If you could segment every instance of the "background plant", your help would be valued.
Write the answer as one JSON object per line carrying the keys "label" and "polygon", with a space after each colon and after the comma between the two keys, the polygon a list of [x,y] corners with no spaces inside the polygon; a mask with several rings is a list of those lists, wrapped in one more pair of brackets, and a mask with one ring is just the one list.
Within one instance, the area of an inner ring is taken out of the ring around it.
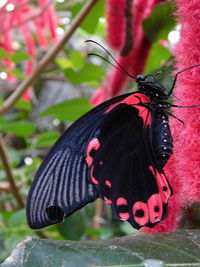
{"label": "background plant", "polygon": [[[112,14],[112,6],[120,1],[65,1],[27,0],[21,1],[7,0],[0,2],[0,17],[2,22],[0,26],[0,101],[2,105],[0,109],[0,128],[1,134],[0,153],[1,157],[0,172],[0,261],[8,256],[17,243],[27,236],[36,236],[52,239],[68,239],[72,240],[103,239],[130,234],[135,231],[128,224],[117,221],[112,215],[109,209],[100,201],[90,204],[70,217],[63,223],[46,228],[41,231],[34,231],[28,228],[26,221],[24,206],[30,185],[36,171],[49,149],[68,125],[93,106],[105,100],[126,90],[135,89],[134,81],[129,81],[128,77],[111,68],[106,62],[98,58],[86,56],[91,51],[107,56],[95,46],[83,43],[89,38],[98,41],[106,46],[106,39],[114,50],[116,58],[126,69],[134,75],[139,72],[148,73],[166,69],[170,72],[173,61],[171,50],[175,40],[179,33],[174,17],[175,6],[169,2],[159,3],[151,1],[135,1],[135,11],[132,15],[135,20],[134,30],[138,33],[132,36],[132,44],[127,41],[129,36],[130,22],[119,14]],[[184,220],[182,220],[181,227],[199,227],[199,205],[185,210]],[[115,19],[118,24],[124,27],[121,31],[116,32],[116,27],[112,29],[111,19]],[[168,86],[171,81],[170,77],[166,76],[165,82]],[[121,1],[123,5],[127,4],[132,5],[132,1]],[[143,11],[138,8],[142,5]]]}

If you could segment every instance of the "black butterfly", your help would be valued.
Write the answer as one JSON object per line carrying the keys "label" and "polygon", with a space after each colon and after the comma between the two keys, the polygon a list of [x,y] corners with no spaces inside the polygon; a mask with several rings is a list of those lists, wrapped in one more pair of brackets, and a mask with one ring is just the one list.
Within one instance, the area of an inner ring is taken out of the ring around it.
{"label": "black butterfly", "polygon": [[[165,88],[160,84],[155,75],[137,75],[136,80],[139,91],[135,93],[130,93],[115,97],[94,108],[71,125],[55,144],[40,167],[33,182],[28,196],[27,207],[27,216],[29,227],[37,229],[59,222],[88,203],[93,201],[99,197],[110,205],[115,216],[122,220],[128,221],[133,227],[138,229],[143,226],[152,227],[166,218],[167,212],[167,203],[172,194],[172,190],[163,170],[172,152],[173,144],[168,121],[169,114],[168,110],[171,106],[176,107],[182,107],[171,105],[168,101],[174,87],[178,74],[196,66],[193,66],[177,73],[171,89],[168,94]],[[122,67],[118,65],[120,70],[124,71]]]}

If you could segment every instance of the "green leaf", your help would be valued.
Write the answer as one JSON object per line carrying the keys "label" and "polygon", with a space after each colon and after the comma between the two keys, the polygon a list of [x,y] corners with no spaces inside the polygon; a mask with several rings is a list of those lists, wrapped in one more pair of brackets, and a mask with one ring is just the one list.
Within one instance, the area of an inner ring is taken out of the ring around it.
{"label": "green leaf", "polygon": [[30,111],[32,107],[31,104],[31,102],[26,101],[21,98],[21,100],[20,98],[14,106],[15,107],[19,109],[26,110],[26,111]]}
{"label": "green leaf", "polygon": [[174,28],[175,24],[175,18],[173,15],[174,11],[174,4],[171,2],[166,2],[164,3],[160,3],[156,5],[153,11],[149,17],[143,21],[143,27],[145,34],[152,43],[159,40],[163,39],[167,39],[168,35],[169,32]]}
{"label": "green leaf", "polygon": [[59,138],[60,134],[58,131],[49,131],[51,132],[42,133],[38,135],[37,136],[34,141],[34,147],[36,148],[40,148],[49,147],[53,145],[58,138]]}
{"label": "green leaf", "polygon": [[107,239],[111,237],[113,233],[111,229],[107,228],[100,228],[98,229],[88,228],[87,227],[86,232],[90,237],[94,237],[100,239]]}
{"label": "green leaf", "polygon": [[[98,1],[89,13],[83,22],[80,27],[86,31],[87,32],[91,34],[93,34],[95,31],[98,24],[99,19],[100,17],[104,17],[105,1],[106,0],[100,0],[102,1]],[[71,10],[73,17],[77,15],[85,3],[86,1],[82,2],[84,3],[79,3],[72,7]]]}
{"label": "green leaf", "polygon": [[29,55],[27,53],[20,51],[15,52],[13,55],[10,56],[11,60],[15,63],[17,63],[30,59]]}
{"label": "green leaf", "polygon": [[100,17],[104,17],[105,13],[104,15],[105,5],[105,1],[103,0],[99,1],[97,3],[91,11],[87,16],[86,18],[81,25],[81,28],[88,32],[88,33],[93,34],[95,31],[97,27],[99,20]]}
{"label": "green leaf", "polygon": [[169,50],[162,46],[157,42],[155,42],[152,46],[152,47],[149,54],[147,63],[145,69],[145,73],[150,73],[156,70],[168,60],[171,56]]}
{"label": "green leaf", "polygon": [[[72,240],[80,240],[83,235],[85,232],[86,227],[88,227],[91,223],[94,216],[94,207],[93,203],[91,203],[84,207],[80,210],[73,214],[69,217],[63,222],[58,224],[57,227],[60,233],[65,239]],[[81,225],[80,223],[81,221]]]}
{"label": "green leaf", "polygon": [[90,266],[91,267],[142,267],[146,266],[153,267],[162,267],[166,266],[171,267],[175,266],[178,267],[200,266],[200,230],[194,230],[192,231],[181,231],[173,233],[150,234],[148,233],[138,233],[131,236],[107,240],[97,241],[58,241],[37,239],[27,238],[24,242],[17,246],[10,256],[1,266],[4,267],[33,267],[40,266],[57,267],[66,266],[75,267],[79,266],[84,267]]}
{"label": "green leaf", "polygon": [[20,70],[16,69],[12,70],[6,69],[5,71],[9,74],[11,74],[17,77],[19,80],[23,80],[25,77],[25,76]]}
{"label": "green leaf", "polygon": [[126,222],[121,223],[120,225],[120,229],[127,235],[133,234],[137,232],[137,230],[132,227],[129,223],[125,221]]}
{"label": "green leaf", "polygon": [[15,211],[11,217],[10,215],[8,222],[9,226],[14,227],[19,226],[23,224],[26,224],[26,213],[25,209],[20,209],[22,210]]}
{"label": "green leaf", "polygon": [[[81,211],[78,211],[64,221],[64,222],[57,225],[59,231],[65,239],[72,240],[79,240],[83,234],[85,229],[83,221],[84,219],[84,217]],[[81,221],[81,225],[80,223]]]}
{"label": "green leaf", "polygon": [[89,65],[85,65],[85,67],[78,71],[77,71],[70,69],[66,69],[64,72],[66,79],[75,84],[77,84],[89,82],[94,80],[98,80],[102,78],[105,74],[105,72],[101,66],[94,65],[92,64],[87,64]]}
{"label": "green leaf", "polygon": [[63,58],[59,57],[61,58],[56,58],[55,61],[62,69],[73,68],[71,67],[76,68],[83,68],[83,67],[85,63],[85,61],[81,53],[77,50],[72,50],[71,52],[70,50],[69,57],[71,59]]}
{"label": "green leaf", "polygon": [[85,61],[81,53],[77,50],[72,50],[69,54],[69,56],[72,62],[73,62],[73,66],[76,68],[83,68],[83,67],[85,63]]}
{"label": "green leaf", "polygon": [[65,69],[70,68],[74,66],[72,61],[68,59],[64,58],[59,57],[61,58],[56,58],[55,61],[62,69]]}
{"label": "green leaf", "polygon": [[4,50],[4,49],[0,47],[0,60],[6,58],[10,58],[10,54]]}
{"label": "green leaf", "polygon": [[67,121],[72,122],[78,118],[86,112],[92,108],[92,107],[87,99],[82,98],[79,98],[75,99],[67,100],[61,103],[55,105],[42,112],[40,115],[43,116],[50,115],[57,119],[58,119],[61,121]]}
{"label": "green leaf", "polygon": [[26,137],[27,137],[34,132],[37,128],[35,124],[29,122],[23,121],[19,121],[21,122],[5,122],[1,123],[0,130],[4,132],[8,132],[13,134],[17,136]]}

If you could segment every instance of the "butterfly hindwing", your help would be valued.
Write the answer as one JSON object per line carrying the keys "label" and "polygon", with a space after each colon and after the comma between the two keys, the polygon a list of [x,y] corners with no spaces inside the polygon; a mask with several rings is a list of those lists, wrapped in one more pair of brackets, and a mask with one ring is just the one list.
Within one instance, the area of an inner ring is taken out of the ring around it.
{"label": "butterfly hindwing", "polygon": [[148,104],[149,102],[148,97],[138,93],[129,96],[120,102],[115,104],[107,109],[107,114],[92,134],[89,140],[86,151],[86,158],[90,169],[89,178],[91,182],[97,186],[99,196],[108,204],[110,205],[115,215],[119,218],[130,222],[134,228],[138,228],[145,226],[152,227],[166,216],[167,208],[167,202],[171,192],[163,191],[163,186],[169,185],[163,172],[161,173],[156,166],[156,161],[153,150],[151,136],[151,126],[152,114],[147,107],[139,105],[140,102]]}
{"label": "butterfly hindwing", "polygon": [[98,196],[98,192],[95,185],[88,181],[88,165],[85,159],[85,147],[91,134],[105,116],[106,116],[105,111],[112,105],[122,100],[132,94],[126,94],[112,99],[104,103],[93,109],[84,115],[69,127],[63,135],[58,140],[52,148],[40,167],[31,186],[27,202],[27,219],[30,227],[36,229],[40,228],[62,221],[64,218],[83,206],[88,203],[95,200]]}

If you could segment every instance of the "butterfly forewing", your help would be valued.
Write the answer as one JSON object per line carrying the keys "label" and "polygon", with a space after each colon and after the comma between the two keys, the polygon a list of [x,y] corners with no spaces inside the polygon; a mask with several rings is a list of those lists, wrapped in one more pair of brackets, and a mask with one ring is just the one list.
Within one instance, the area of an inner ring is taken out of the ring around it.
{"label": "butterfly forewing", "polygon": [[96,186],[88,181],[88,165],[85,159],[85,149],[91,134],[105,116],[105,111],[112,105],[122,100],[132,94],[127,94],[112,99],[91,110],[69,127],[52,148],[40,167],[33,182],[28,196],[27,205],[27,219],[30,227],[35,229],[44,227],[61,221],[66,217],[89,202],[94,201],[98,196]]}

